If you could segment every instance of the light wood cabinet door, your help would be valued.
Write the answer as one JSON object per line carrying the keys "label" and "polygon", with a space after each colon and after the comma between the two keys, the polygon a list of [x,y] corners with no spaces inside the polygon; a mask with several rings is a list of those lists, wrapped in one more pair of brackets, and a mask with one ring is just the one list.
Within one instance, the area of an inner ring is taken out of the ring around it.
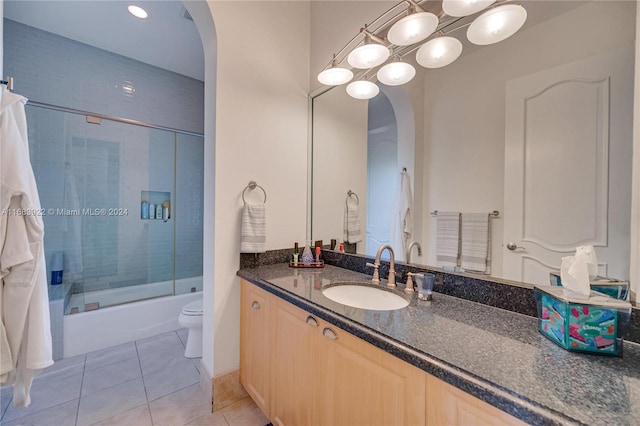
{"label": "light wood cabinet door", "polygon": [[424,372],[370,344],[331,325],[321,322],[319,331],[321,335],[317,353],[318,359],[316,370],[317,390],[315,401],[314,419],[318,425],[425,425],[425,376]]}
{"label": "light wood cabinet door", "polygon": [[459,426],[472,425],[476,426],[525,425],[522,421],[475,397],[427,373],[427,399],[426,403],[427,417],[427,425],[438,426],[442,425]]}
{"label": "light wood cabinet door", "polygon": [[273,329],[272,350],[272,371],[273,377],[271,393],[271,420],[276,425],[311,425],[311,420],[314,390],[314,380],[313,376],[315,371],[314,360],[319,333],[317,319],[305,311],[281,299],[275,299],[272,304]]}
{"label": "light wood cabinet door", "polygon": [[270,376],[269,353],[271,340],[270,319],[270,297],[269,293],[246,281],[241,279],[241,328],[240,343],[241,347],[240,366],[240,382],[264,414],[269,418],[269,396]]}

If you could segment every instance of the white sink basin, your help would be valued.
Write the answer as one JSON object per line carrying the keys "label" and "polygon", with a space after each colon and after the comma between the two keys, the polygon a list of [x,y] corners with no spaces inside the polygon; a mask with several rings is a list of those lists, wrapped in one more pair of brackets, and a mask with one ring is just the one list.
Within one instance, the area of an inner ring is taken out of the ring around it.
{"label": "white sink basin", "polygon": [[322,292],[324,296],[336,302],[353,307],[370,310],[394,310],[403,308],[408,306],[409,302],[406,298],[389,289],[378,285],[350,282],[332,284],[324,288]]}

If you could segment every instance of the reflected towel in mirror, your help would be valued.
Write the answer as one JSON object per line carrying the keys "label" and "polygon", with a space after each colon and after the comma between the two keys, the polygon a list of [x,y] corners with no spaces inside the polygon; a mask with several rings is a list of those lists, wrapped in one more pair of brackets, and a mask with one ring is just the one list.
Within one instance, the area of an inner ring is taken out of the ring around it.
{"label": "reflected towel in mirror", "polygon": [[490,273],[489,267],[490,245],[490,226],[488,213],[463,213],[461,221],[461,266],[463,270],[473,272]]}
{"label": "reflected towel in mirror", "polygon": [[357,243],[362,241],[362,237],[360,220],[359,205],[357,202],[351,202],[348,198],[345,204],[343,233],[344,241],[348,243]]}
{"label": "reflected towel in mirror", "polygon": [[457,267],[459,262],[460,234],[460,212],[438,212],[437,217],[436,255],[437,267]]}

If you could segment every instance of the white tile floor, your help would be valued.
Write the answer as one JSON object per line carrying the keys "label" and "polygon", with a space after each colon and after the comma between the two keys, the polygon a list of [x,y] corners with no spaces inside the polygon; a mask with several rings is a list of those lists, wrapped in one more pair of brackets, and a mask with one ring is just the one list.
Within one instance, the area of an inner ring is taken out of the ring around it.
{"label": "white tile floor", "polygon": [[99,425],[168,426],[201,425],[230,426],[264,426],[269,422],[249,397],[215,413],[210,413],[210,404],[200,389],[199,378],[200,359],[188,359],[183,356],[188,331],[183,329],[126,344],[58,361],[34,380],[31,392],[32,404],[27,408],[16,408],[11,404],[12,388],[0,388],[0,424],[4,426],[20,425],[71,426]]}

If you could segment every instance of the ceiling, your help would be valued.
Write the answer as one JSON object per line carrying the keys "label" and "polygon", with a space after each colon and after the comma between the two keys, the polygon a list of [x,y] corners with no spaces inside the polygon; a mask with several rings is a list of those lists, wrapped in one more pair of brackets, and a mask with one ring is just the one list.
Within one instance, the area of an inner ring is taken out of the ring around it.
{"label": "ceiling", "polygon": [[[174,72],[204,81],[204,55],[200,38],[193,21],[184,17],[186,9],[180,1],[157,0],[153,1],[140,1],[134,0],[127,2],[116,0],[69,1],[47,0],[38,1],[4,0],[4,17],[43,30]],[[149,13],[149,17],[143,20],[133,17],[127,10],[128,4],[135,4],[142,7]]]}
{"label": "ceiling", "polygon": [[[162,0],[132,1],[108,0],[38,0],[34,1],[16,0],[4,0],[4,16],[9,19],[162,68],[204,81],[204,56],[201,41],[193,21],[184,17],[186,10],[180,1]],[[325,48],[329,52],[338,50],[366,22],[370,21],[382,11],[388,9],[396,1],[312,2],[313,13],[323,14],[322,6],[327,4],[332,31],[322,31],[322,43],[312,43],[315,50]],[[555,1],[521,1],[527,8],[529,16],[525,28],[581,5],[582,1]],[[127,10],[129,3],[144,7],[149,13],[149,18],[141,20],[130,15]],[[338,33],[338,27],[348,30],[349,38],[344,35],[331,42],[331,34]],[[439,0],[421,3],[435,9],[442,8]],[[466,42],[463,37],[465,55],[478,48]],[[321,56],[323,64],[313,64],[314,68],[323,69],[325,58]],[[348,25],[349,19],[355,20],[353,25]],[[326,61],[332,56],[327,52]]]}

